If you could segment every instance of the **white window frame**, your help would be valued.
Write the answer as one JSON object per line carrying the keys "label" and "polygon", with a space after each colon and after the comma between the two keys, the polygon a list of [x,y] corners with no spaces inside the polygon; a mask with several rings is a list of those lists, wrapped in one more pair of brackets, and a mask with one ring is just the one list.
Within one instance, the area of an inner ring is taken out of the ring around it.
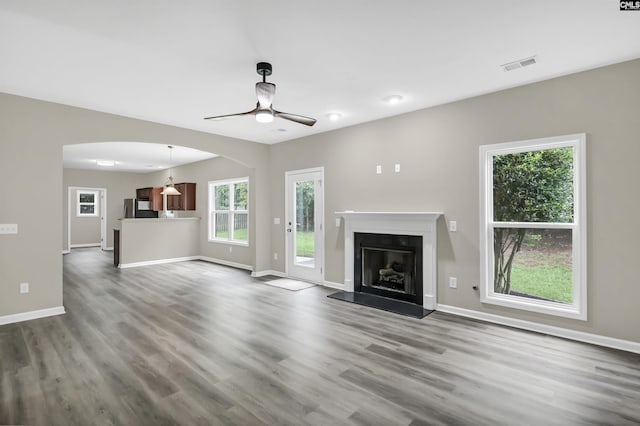
{"label": "white window frame", "polygon": [[[99,216],[99,192],[91,190],[76,190],[76,217],[95,217]],[[94,194],[94,203],[82,202],[80,201],[81,194]],[[81,206],[85,206],[90,205],[94,207],[94,213],[81,213]]]}
{"label": "white window frame", "polygon": [[[249,202],[250,192],[249,177],[238,178],[212,181],[208,182],[209,207],[208,224],[208,242],[224,243],[234,245],[249,246],[249,235],[250,225]],[[217,186],[238,184],[239,183],[247,183],[247,210],[234,210],[234,199],[235,191],[229,190],[229,210],[215,210],[215,189]],[[233,229],[234,217],[236,213],[247,214],[247,241],[237,240],[233,239]],[[229,234],[228,238],[216,238],[214,234],[216,213],[228,213],[228,224]]]}
{"label": "white window frame", "polygon": [[[480,216],[481,302],[529,311],[587,321],[587,242],[586,199],[586,135],[582,133],[562,136],[488,145],[480,146],[480,187],[481,205]],[[572,223],[493,222],[493,157],[497,155],[544,150],[566,147],[573,147],[574,218]],[[494,292],[494,267],[493,241],[494,228],[498,227],[558,229],[572,229],[572,257],[573,303],[569,304],[498,293]]]}

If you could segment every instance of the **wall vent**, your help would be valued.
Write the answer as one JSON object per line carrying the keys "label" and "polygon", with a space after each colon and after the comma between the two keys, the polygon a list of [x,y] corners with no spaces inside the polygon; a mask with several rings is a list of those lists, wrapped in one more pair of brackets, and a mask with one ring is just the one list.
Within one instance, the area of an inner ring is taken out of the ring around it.
{"label": "wall vent", "polygon": [[527,58],[501,65],[504,71],[511,71],[520,68],[535,64],[537,63],[537,58],[536,56],[532,56]]}

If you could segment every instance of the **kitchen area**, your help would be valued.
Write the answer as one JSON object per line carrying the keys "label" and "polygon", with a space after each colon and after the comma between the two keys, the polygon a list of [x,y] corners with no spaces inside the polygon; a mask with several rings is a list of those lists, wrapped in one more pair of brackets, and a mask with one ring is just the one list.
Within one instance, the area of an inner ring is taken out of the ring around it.
{"label": "kitchen area", "polygon": [[186,182],[173,185],[176,195],[167,194],[168,187],[148,187],[136,189],[135,198],[128,198],[123,201],[123,216],[114,232],[114,266],[124,268],[193,259],[197,257],[199,250],[200,217],[192,217],[196,209],[196,183]]}

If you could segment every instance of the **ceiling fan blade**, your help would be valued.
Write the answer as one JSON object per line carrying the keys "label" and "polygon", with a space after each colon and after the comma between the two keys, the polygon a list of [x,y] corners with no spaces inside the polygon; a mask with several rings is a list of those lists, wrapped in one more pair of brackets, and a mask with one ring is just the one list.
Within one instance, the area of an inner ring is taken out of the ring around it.
{"label": "ceiling fan blade", "polygon": [[225,115],[206,117],[203,119],[207,120],[211,120],[215,121],[238,117],[248,115],[255,115],[258,110],[257,106],[256,108],[250,111],[239,113]]}
{"label": "ceiling fan blade", "polygon": [[257,82],[256,85],[256,93],[259,105],[262,109],[271,107],[275,93],[276,85],[272,83],[262,82]]}
{"label": "ceiling fan blade", "polygon": [[274,110],[274,116],[302,124],[309,126],[313,126],[317,120],[315,119],[299,115],[282,112]]}

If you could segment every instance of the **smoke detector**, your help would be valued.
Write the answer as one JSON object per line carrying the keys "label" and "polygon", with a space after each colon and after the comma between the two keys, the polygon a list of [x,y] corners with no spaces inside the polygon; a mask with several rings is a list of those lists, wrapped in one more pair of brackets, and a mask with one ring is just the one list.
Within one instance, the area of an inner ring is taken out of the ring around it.
{"label": "smoke detector", "polygon": [[520,68],[535,64],[537,63],[537,58],[536,56],[532,56],[527,58],[518,60],[516,61],[501,65],[504,71],[511,71]]}

